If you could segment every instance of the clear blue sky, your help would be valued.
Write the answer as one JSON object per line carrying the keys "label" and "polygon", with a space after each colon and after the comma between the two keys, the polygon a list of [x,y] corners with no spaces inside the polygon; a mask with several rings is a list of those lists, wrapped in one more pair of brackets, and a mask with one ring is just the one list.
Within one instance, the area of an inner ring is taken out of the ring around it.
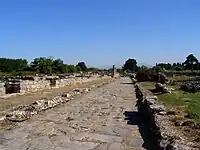
{"label": "clear blue sky", "polygon": [[157,62],[167,62],[184,61],[187,54],[194,53],[200,59],[200,0],[2,0],[0,3],[0,57],[10,57],[12,58],[23,57],[29,60],[29,61],[36,57],[43,56],[50,56],[59,57],[67,63],[75,64],[79,61],[84,61],[88,64],[95,66],[109,66],[113,64],[123,64],[127,58],[136,58],[139,63],[154,64]]}

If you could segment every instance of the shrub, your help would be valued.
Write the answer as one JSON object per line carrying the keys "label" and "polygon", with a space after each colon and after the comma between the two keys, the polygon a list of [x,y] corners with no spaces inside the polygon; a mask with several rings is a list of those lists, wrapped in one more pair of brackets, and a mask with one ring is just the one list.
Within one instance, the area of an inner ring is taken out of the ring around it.
{"label": "shrub", "polygon": [[139,69],[136,75],[136,77],[137,81],[141,82],[148,81],[155,81],[155,78],[156,74],[153,70],[149,69]]}

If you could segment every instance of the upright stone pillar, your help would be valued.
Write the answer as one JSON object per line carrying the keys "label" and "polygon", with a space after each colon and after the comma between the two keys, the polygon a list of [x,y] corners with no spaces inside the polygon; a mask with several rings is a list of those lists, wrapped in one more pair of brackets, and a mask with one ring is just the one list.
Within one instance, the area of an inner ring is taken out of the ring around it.
{"label": "upright stone pillar", "polygon": [[112,72],[112,77],[115,77],[116,72],[115,65],[113,65]]}

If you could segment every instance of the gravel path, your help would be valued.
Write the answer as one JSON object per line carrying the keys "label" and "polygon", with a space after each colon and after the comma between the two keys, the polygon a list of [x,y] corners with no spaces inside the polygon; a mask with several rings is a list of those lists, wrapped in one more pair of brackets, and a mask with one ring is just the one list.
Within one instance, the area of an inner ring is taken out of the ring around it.
{"label": "gravel path", "polygon": [[63,105],[53,109],[44,112],[31,118],[29,121],[25,122],[15,129],[8,131],[0,131],[0,149],[3,150],[141,150],[144,143],[140,135],[136,122],[132,119],[126,118],[132,116],[133,118],[136,113],[135,105],[136,101],[133,84],[129,78],[120,78],[120,79],[103,87],[97,88],[86,94],[78,97]]}

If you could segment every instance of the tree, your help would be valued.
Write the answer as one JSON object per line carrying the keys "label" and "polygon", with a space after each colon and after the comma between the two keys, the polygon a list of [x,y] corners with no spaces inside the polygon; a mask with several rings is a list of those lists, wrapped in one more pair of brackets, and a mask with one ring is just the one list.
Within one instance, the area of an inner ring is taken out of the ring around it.
{"label": "tree", "polygon": [[33,62],[31,62],[31,67],[33,71],[39,71],[41,73],[47,74],[51,74],[53,70],[53,64],[54,62],[52,58],[49,58],[41,57],[39,58],[35,58]]}
{"label": "tree", "polygon": [[67,66],[65,65],[61,59],[57,59],[53,61],[53,72],[58,73],[63,73],[67,72]]}
{"label": "tree", "polygon": [[67,68],[67,72],[70,73],[75,73],[77,71],[75,66],[73,65],[68,65]]}
{"label": "tree", "polygon": [[83,69],[80,68],[80,66],[76,66],[76,71],[79,72]]}
{"label": "tree", "polygon": [[161,66],[157,65],[155,68],[156,72],[160,72],[164,70],[163,69]]}
{"label": "tree", "polygon": [[99,69],[94,67],[93,67],[91,67],[86,70],[93,72],[100,70]]}
{"label": "tree", "polygon": [[180,71],[184,70],[184,66],[183,63],[173,63],[172,68],[171,66],[171,70]]}
{"label": "tree", "polygon": [[192,54],[191,54],[187,56],[186,60],[183,64],[186,70],[187,69],[193,70],[194,66],[198,64],[198,59]]}
{"label": "tree", "polygon": [[134,59],[128,59],[125,63],[123,67],[123,71],[127,71],[125,70],[129,71],[134,72],[137,70],[137,61]]}
{"label": "tree", "polygon": [[199,63],[195,65],[193,69],[196,70],[200,70],[200,63]]}
{"label": "tree", "polygon": [[87,71],[87,67],[85,63],[86,62],[79,62],[76,66],[76,67],[80,67],[81,71]]}
{"label": "tree", "polygon": [[0,58],[0,71],[3,72],[8,72],[21,71],[28,67],[28,61],[25,59],[16,59],[4,58]]}
{"label": "tree", "polygon": [[155,66],[160,66],[162,69],[169,70],[171,69],[171,64],[169,63],[165,64],[167,63],[160,63]]}

